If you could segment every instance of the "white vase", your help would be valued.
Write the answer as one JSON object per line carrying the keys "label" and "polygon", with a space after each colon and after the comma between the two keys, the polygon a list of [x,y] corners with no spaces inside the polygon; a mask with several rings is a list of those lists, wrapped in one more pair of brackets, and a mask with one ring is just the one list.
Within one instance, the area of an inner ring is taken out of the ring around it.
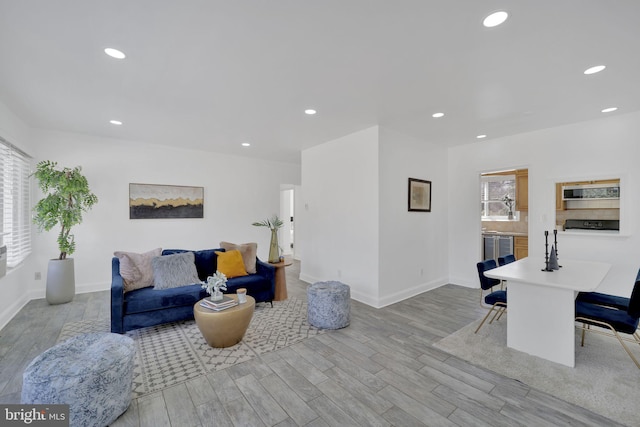
{"label": "white vase", "polygon": [[72,301],[75,294],[75,284],[74,263],[73,258],[67,258],[63,260],[55,259],[51,259],[48,264],[46,290],[46,299],[48,303],[52,305],[66,303]]}
{"label": "white vase", "polygon": [[223,299],[223,293],[219,290],[214,290],[214,291],[211,295],[210,300],[213,301],[219,301]]}

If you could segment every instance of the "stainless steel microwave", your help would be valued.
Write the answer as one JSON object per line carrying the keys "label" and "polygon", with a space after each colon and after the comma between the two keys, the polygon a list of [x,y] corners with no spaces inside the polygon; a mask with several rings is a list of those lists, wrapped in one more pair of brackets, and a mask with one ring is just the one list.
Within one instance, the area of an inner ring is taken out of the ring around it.
{"label": "stainless steel microwave", "polygon": [[585,184],[583,185],[577,185],[563,186],[562,189],[564,201],[588,200],[619,200],[620,196],[620,184]]}

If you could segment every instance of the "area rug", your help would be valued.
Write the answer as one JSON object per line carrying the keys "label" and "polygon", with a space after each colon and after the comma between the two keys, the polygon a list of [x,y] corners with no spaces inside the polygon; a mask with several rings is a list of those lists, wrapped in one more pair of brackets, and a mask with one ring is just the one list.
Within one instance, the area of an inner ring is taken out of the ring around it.
{"label": "area rug", "polygon": [[[252,320],[242,341],[237,345],[227,348],[212,348],[208,346],[193,320],[171,323],[130,331],[126,335],[134,339],[137,348],[134,371],[133,397],[139,397],[220,369],[224,369],[239,363],[250,360],[261,354],[283,348],[326,331],[307,324],[307,302],[294,298],[285,301],[275,302],[273,308],[268,304],[257,305]],[[108,320],[89,320],[64,324],[58,339],[59,342],[82,333],[110,331],[110,325]]]}
{"label": "area rug", "polygon": [[[491,370],[510,378],[516,379],[532,387],[564,400],[575,404],[623,424],[637,427],[640,417],[640,371],[615,338],[587,333],[584,347],[580,347],[580,332],[576,329],[576,368],[571,368],[506,347],[506,328],[507,320],[504,316],[499,321],[484,325],[478,334],[473,334],[480,321],[472,323],[434,344],[435,347],[477,366]],[[635,356],[640,358],[640,348],[632,343],[628,343]]]}

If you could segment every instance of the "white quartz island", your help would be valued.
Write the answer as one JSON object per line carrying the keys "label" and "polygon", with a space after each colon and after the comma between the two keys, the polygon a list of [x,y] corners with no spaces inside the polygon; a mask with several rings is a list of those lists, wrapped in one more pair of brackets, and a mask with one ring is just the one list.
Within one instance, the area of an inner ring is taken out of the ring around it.
{"label": "white quartz island", "polygon": [[575,297],[579,291],[595,291],[607,274],[612,265],[606,263],[589,261],[559,259],[562,268],[551,272],[543,271],[545,265],[544,260],[528,257],[484,273],[486,276],[507,281],[507,345],[514,349],[571,367],[575,367]]}

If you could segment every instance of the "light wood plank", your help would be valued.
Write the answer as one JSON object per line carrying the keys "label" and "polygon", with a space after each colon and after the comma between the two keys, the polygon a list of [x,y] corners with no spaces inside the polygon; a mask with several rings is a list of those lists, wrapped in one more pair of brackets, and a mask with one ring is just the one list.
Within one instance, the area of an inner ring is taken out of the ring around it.
{"label": "light wood plank", "polygon": [[260,380],[260,383],[279,404],[293,421],[299,425],[304,425],[319,417],[317,413],[308,405],[290,388],[276,375],[271,375]]}
{"label": "light wood plank", "polygon": [[200,426],[200,420],[198,416],[185,384],[184,383],[167,388],[162,391],[170,421],[171,421],[172,425],[188,425],[194,427]]}
{"label": "light wood plank", "polygon": [[364,425],[374,427],[390,426],[388,422],[380,417],[373,408],[369,407],[362,403],[354,396],[331,379],[318,385],[319,389],[337,406],[341,408],[346,413],[358,423],[357,425]]}
{"label": "light wood plank", "polygon": [[452,427],[456,425],[429,407],[419,402],[408,395],[399,391],[392,386],[389,386],[378,392],[380,396],[388,400],[396,406],[409,414],[415,418],[421,420],[428,421],[429,425],[433,426]]}
{"label": "light wood plank", "polygon": [[230,418],[234,426],[251,427],[262,427],[266,425],[261,419],[253,408],[243,396],[242,398],[237,399],[226,402],[224,407]]}
{"label": "light wood plank", "polygon": [[249,404],[266,425],[274,425],[288,418],[287,414],[278,404],[274,398],[270,395],[253,375],[249,375],[235,380],[236,384]]}
{"label": "light wood plank", "polygon": [[368,407],[373,409],[376,413],[381,414],[394,407],[391,403],[377,395],[375,390],[371,389],[338,368],[333,368],[326,372],[336,384],[347,391]]}
{"label": "light wood plank", "polygon": [[169,427],[171,424],[164,399],[161,392],[157,392],[143,397],[137,400],[140,423],[140,427]]}
{"label": "light wood plank", "polygon": [[203,427],[213,426],[218,427],[233,427],[234,423],[228,415],[224,404],[223,406],[216,397],[216,400],[211,402],[207,402],[197,406],[196,411],[199,419]]}
{"label": "light wood plank", "polygon": [[297,352],[290,348],[286,348],[279,351],[279,353],[283,360],[287,362],[292,367],[303,376],[312,384],[317,384],[326,380],[327,376],[312,364],[302,357]]}
{"label": "light wood plank", "polygon": [[[192,425],[239,426],[279,425],[340,426],[387,424],[412,426],[456,423],[460,425],[551,425],[618,426],[613,421],[533,389],[522,383],[472,365],[433,347],[433,343],[484,315],[485,311],[478,306],[478,290],[447,285],[379,310],[352,300],[350,327],[305,340],[285,349],[263,354],[252,360],[134,400],[130,408],[115,422],[113,426],[141,426],[184,425],[185,420]],[[65,322],[92,319],[110,319],[109,290],[79,295],[70,303],[52,306],[43,299],[29,301],[0,333],[0,403],[19,403],[22,371],[33,358],[54,344]],[[308,285],[298,280],[300,262],[286,268],[289,296],[305,299]],[[267,411],[280,413],[272,417]]]}
{"label": "light wood plank", "polygon": [[317,397],[321,394],[317,387],[298,372],[290,365],[283,360],[280,360],[272,363],[269,365],[276,374],[304,401],[308,401]]}

